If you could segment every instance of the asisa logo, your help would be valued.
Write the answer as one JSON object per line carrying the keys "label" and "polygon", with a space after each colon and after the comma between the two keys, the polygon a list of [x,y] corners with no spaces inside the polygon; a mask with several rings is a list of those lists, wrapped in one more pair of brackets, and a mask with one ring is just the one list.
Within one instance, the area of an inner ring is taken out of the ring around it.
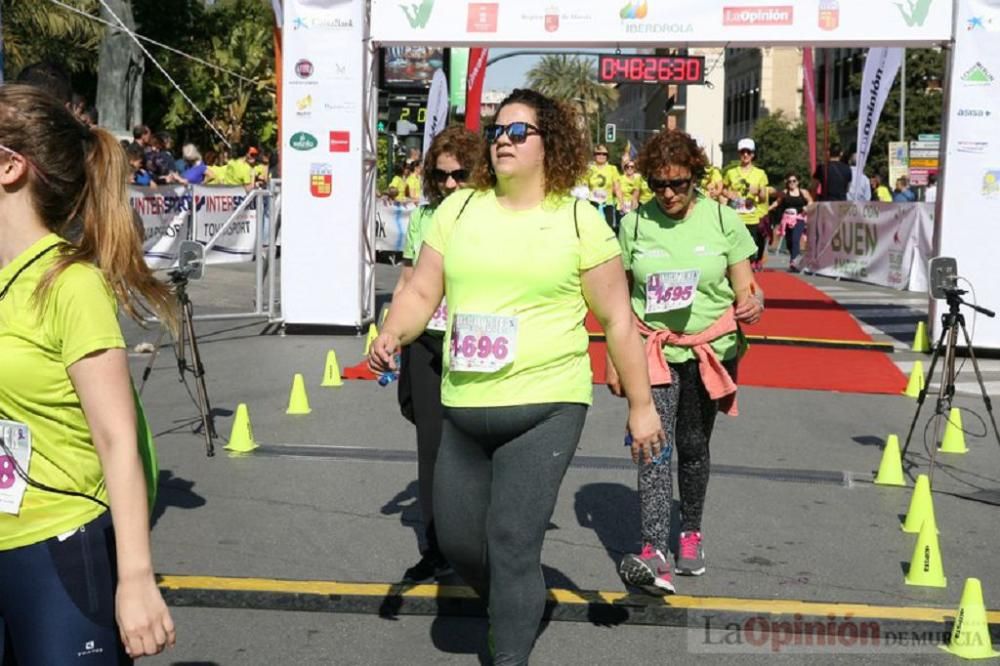
{"label": "asisa logo", "polygon": [[620,11],[620,17],[623,19],[643,19],[646,17],[648,10],[648,5],[647,0],[630,0]]}

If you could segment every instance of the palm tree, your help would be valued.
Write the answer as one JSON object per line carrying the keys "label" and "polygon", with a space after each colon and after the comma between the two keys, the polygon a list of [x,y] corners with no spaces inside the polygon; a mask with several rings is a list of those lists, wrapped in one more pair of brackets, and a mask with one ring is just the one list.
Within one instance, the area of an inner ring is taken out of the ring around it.
{"label": "palm tree", "polygon": [[[61,65],[70,72],[93,71],[96,64],[96,55],[104,30],[102,25],[44,0],[0,0],[3,20],[3,36],[5,76],[15,74],[26,65],[41,61],[50,61]],[[98,0],[64,0],[64,2],[92,15],[97,15]]]}
{"label": "palm tree", "polygon": [[592,118],[597,120],[602,112],[613,109],[617,102],[618,92],[615,88],[597,81],[596,65],[594,59],[562,54],[553,54],[544,56],[527,74],[528,86],[553,98],[580,105],[586,126],[590,131]]}

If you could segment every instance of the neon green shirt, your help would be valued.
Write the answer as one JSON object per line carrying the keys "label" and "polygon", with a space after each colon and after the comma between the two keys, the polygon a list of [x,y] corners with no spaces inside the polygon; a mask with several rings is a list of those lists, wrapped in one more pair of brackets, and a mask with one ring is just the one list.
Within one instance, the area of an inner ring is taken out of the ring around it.
{"label": "neon green shirt", "polygon": [[403,252],[403,258],[411,260],[415,266],[420,250],[429,227],[432,221],[435,208],[428,205],[417,207],[411,212]]}
{"label": "neon green shirt", "polygon": [[395,188],[397,190],[397,194],[394,199],[396,202],[406,202],[406,190],[405,192],[406,185],[404,179],[400,176],[396,174],[391,180],[387,189],[391,189]]}
{"label": "neon green shirt", "polygon": [[222,173],[221,182],[227,185],[249,185],[254,183],[254,168],[244,160],[246,159],[241,158],[231,160],[227,162]]}
{"label": "neon green shirt", "polygon": [[710,185],[723,182],[723,176],[721,171],[717,167],[709,165],[706,170],[705,174],[699,184],[699,185],[703,192],[707,192]]}
{"label": "neon green shirt", "polygon": [[615,205],[614,184],[618,182],[621,177],[617,167],[612,164],[607,163],[602,166],[591,164],[586,175],[585,181],[591,192],[590,201],[605,202],[611,205]]}
{"label": "neon green shirt", "polygon": [[[33,304],[32,295],[41,278],[57,259],[59,251],[54,249],[30,266],[16,279],[6,297],[0,303],[0,410],[6,418],[27,424],[32,436],[32,454],[27,472],[33,480],[59,489],[77,491],[108,502],[103,472],[81,404],[67,371],[72,364],[94,351],[125,347],[117,316],[117,304],[101,272],[91,265],[73,264],[58,277],[41,309]],[[82,526],[102,513],[105,509],[90,500],[47,492],[28,486],[18,515],[0,513],[0,551],[37,543]],[[61,242],[57,235],[49,233],[0,271],[0,283],[5,285],[24,264],[46,248]]]}
{"label": "neon green shirt", "polygon": [[412,175],[406,179],[406,187],[408,191],[408,197],[410,200],[419,201],[422,195],[422,179],[420,176]]}
{"label": "neon green shirt", "polygon": [[[736,211],[745,224],[752,225],[757,225],[762,217],[766,217],[769,206],[769,200],[768,179],[765,171],[755,166],[751,166],[749,170],[745,171],[738,165],[728,169],[723,177],[725,187],[737,192],[739,197],[736,203]],[[755,186],[760,190],[752,197],[749,192],[750,188]]]}
{"label": "neon green shirt", "polygon": [[892,202],[892,195],[888,187],[884,185],[881,185],[877,188],[875,193],[878,201],[883,202]]}
{"label": "neon green shirt", "polygon": [[[532,210],[512,211],[500,206],[493,191],[473,192],[464,188],[445,199],[436,211],[425,242],[444,256],[445,292],[450,311],[443,357],[442,404],[453,407],[504,406],[555,402],[590,403],[592,398],[592,376],[588,352],[589,336],[583,324],[587,310],[582,291],[581,273],[620,255],[620,249],[602,216],[592,206],[568,196],[553,196]],[[494,373],[450,371],[450,341],[456,315],[486,314],[516,317],[518,328],[514,360]]]}
{"label": "neon green shirt", "polygon": [[622,175],[619,182],[624,202],[630,202],[636,189],[640,192],[640,203],[645,181],[641,175],[637,173],[632,176]]}
{"label": "neon green shirt", "polygon": [[[732,210],[707,198],[699,197],[688,217],[682,221],[668,218],[654,200],[622,218],[619,235],[625,269],[632,272],[631,302],[634,312],[651,328],[686,333],[698,333],[708,328],[734,303],[735,295],[727,276],[728,268],[756,253],[756,246],[746,227]],[[683,271],[700,270],[693,302],[689,307],[668,312],[646,314],[646,288],[648,275],[668,271]],[[715,340],[711,345],[721,360],[731,359],[737,352],[737,334],[731,333]],[[664,346],[664,356],[669,363],[680,363],[696,357],[691,349],[669,346]]]}
{"label": "neon green shirt", "polygon": [[650,189],[648,184],[645,178],[643,178],[641,184],[640,196],[639,198],[640,204],[644,204],[652,200],[655,196],[654,192]]}

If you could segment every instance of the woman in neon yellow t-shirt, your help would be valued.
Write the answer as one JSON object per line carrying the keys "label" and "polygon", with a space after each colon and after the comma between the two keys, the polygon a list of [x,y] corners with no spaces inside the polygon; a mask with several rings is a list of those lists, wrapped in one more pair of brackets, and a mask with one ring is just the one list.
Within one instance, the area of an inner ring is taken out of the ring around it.
{"label": "woman in neon yellow t-shirt", "polygon": [[637,172],[634,160],[627,160],[623,166],[624,172],[620,179],[620,187],[621,197],[618,209],[621,216],[625,215],[638,207],[643,188],[643,180],[641,175]]}
{"label": "woman in neon yellow t-shirt", "polygon": [[[638,160],[639,168],[657,197],[623,219],[619,233],[623,262],[629,277],[632,308],[646,341],[654,401],[670,444],[657,462],[640,464],[638,478],[643,552],[623,557],[619,571],[624,582],[655,594],[673,593],[674,587],[666,558],[671,512],[671,452],[677,449],[682,521],[675,571],[685,575],[701,575],[705,571],[701,526],[709,468],[709,443],[716,411],[735,406],[735,369],[740,350],[737,322],[756,322],[763,308],[761,301],[751,295],[753,278],[748,258],[756,248],[747,228],[732,210],[701,194],[696,186],[704,175],[708,160],[693,138],[677,129],[660,132],[644,146]],[[614,394],[623,392],[614,368],[609,368],[608,382]]]}
{"label": "woman in neon yellow t-shirt", "polygon": [[[440,551],[433,520],[432,494],[435,464],[440,443],[443,415],[441,400],[442,344],[447,321],[447,304],[442,301],[424,332],[401,352],[398,393],[401,410],[416,426],[418,463],[418,497],[423,518],[426,547],[420,560],[404,573],[403,580],[410,582],[419,582],[449,573],[451,567]],[[394,301],[410,279],[434,213],[444,198],[464,185],[481,158],[483,146],[481,137],[462,126],[455,125],[447,128],[434,138],[425,158],[425,175],[424,190],[428,203],[412,211],[403,252],[403,267],[393,295]]]}
{"label": "woman in neon yellow t-shirt", "polygon": [[[55,98],[31,86],[0,86],[0,420],[0,618],[10,639],[5,647],[23,664],[75,664],[85,649],[96,664],[116,664],[159,651],[174,641],[174,625],[155,582],[150,552],[147,489],[137,443],[137,419],[117,307],[138,318],[131,295],[142,296],[162,318],[175,322],[169,289],[153,277],[142,258],[142,242],[127,197],[128,162],[117,140],[105,130],[82,126]],[[89,603],[78,604],[81,589]]]}
{"label": "woman in neon yellow t-shirt", "polygon": [[542,543],[562,479],[577,446],[592,391],[587,332],[583,325],[588,304],[602,323],[629,402],[628,426],[634,440],[633,455],[651,458],[659,448],[663,433],[651,402],[642,350],[628,306],[626,282],[614,236],[594,208],[568,195],[587,167],[573,110],[531,90],[516,90],[501,103],[494,121],[485,131],[489,146],[483,165],[471,175],[472,188],[455,192],[438,207],[411,280],[396,298],[381,335],[372,343],[370,364],[377,373],[394,367],[393,355],[400,343],[410,343],[425,326],[445,293],[449,309],[442,387],[445,418],[435,477],[434,516],[442,550],[455,569],[488,603],[497,663],[526,663],[545,607],[545,588],[540,569]]}

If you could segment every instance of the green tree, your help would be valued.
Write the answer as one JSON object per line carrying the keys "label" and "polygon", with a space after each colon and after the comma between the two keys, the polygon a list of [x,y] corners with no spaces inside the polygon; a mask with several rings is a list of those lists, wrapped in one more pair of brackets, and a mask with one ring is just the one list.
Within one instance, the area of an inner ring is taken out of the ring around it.
{"label": "green tree", "polygon": [[[809,158],[806,125],[801,121],[790,121],[781,110],[759,118],[752,132],[757,147],[755,163],[767,173],[769,183],[775,187],[780,187],[788,173],[795,172],[804,186],[808,186],[812,174],[809,168]],[[817,128],[817,157],[820,162],[824,160],[822,142],[822,128]],[[836,126],[831,126],[829,139],[830,143],[838,142],[838,134]]]}
{"label": "green tree", "polygon": [[[14,77],[24,66],[35,62],[48,61],[61,65],[70,73],[92,72],[96,70],[97,53],[104,28],[98,23],[80,15],[53,5],[45,0],[0,0],[3,22],[4,62],[4,76],[9,79]],[[63,0],[64,2],[90,14],[97,15],[98,0]]]}
{"label": "green tree", "polygon": [[527,74],[527,86],[556,99],[580,106],[589,137],[594,137],[601,117],[616,106],[618,98],[618,92],[614,87],[597,82],[596,61],[592,58],[584,58],[562,54],[552,54],[544,56]]}

